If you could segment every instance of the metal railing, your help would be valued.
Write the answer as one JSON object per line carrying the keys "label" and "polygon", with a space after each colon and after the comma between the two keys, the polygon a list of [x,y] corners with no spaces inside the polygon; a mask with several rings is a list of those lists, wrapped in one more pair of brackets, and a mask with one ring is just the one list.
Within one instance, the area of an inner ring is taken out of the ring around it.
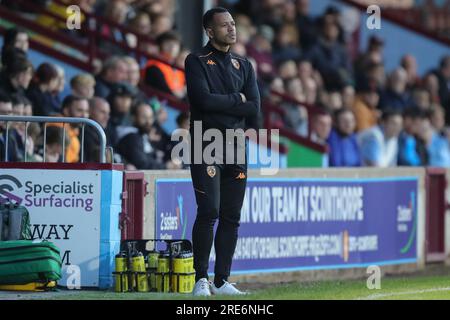
{"label": "metal railing", "polygon": [[81,154],[80,158],[82,163],[84,162],[84,142],[85,126],[88,125],[94,128],[94,129],[100,138],[99,158],[101,163],[106,163],[106,136],[103,128],[96,122],[90,119],[82,118],[58,117],[27,116],[4,116],[0,115],[0,122],[6,122],[5,149],[5,154],[4,161],[8,162],[10,122],[25,122],[24,161],[25,163],[27,159],[27,150],[26,150],[28,135],[28,124],[33,122],[36,123],[44,123],[43,152],[43,158],[45,163],[46,155],[47,129],[47,123],[62,124],[63,133],[62,142],[62,162],[65,162],[65,145],[66,135],[65,124],[81,124],[81,140],[80,142]]}

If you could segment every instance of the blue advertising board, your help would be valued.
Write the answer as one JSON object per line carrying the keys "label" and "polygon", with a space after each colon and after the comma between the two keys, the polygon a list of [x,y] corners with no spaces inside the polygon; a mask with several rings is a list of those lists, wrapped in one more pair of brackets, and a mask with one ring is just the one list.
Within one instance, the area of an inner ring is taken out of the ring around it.
{"label": "blue advertising board", "polygon": [[[234,257],[232,269],[234,274],[265,272],[362,267],[375,264],[379,265],[413,263],[417,262],[417,199],[418,181],[417,177],[393,177],[370,179],[332,179],[266,178],[248,179],[246,193],[242,210],[238,241]],[[191,240],[191,234],[197,208],[191,179],[156,179],[156,237],[168,239],[185,238]],[[210,270],[214,269],[214,247],[210,259]]]}

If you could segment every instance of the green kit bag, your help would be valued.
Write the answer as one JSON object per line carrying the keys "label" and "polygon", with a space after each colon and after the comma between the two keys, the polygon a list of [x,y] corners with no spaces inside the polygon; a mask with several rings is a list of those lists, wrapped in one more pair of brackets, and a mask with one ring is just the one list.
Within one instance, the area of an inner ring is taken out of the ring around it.
{"label": "green kit bag", "polygon": [[62,263],[60,255],[60,251],[53,243],[46,241],[39,242],[28,240],[16,240],[12,241],[0,241],[0,284],[27,284],[33,282],[45,282],[56,281],[61,278],[61,267]]}
{"label": "green kit bag", "polygon": [[31,227],[29,213],[27,209],[23,206],[16,203],[8,202],[0,204],[0,240],[31,240]]}

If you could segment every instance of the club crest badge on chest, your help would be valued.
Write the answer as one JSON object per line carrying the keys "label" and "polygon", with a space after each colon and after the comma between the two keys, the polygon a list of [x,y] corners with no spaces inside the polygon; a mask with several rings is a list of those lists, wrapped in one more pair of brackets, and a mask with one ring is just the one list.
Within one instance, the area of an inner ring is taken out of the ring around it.
{"label": "club crest badge on chest", "polygon": [[231,59],[231,61],[235,69],[236,68],[238,71],[240,68],[240,63],[235,59]]}
{"label": "club crest badge on chest", "polygon": [[213,166],[208,166],[207,169],[207,173],[212,179],[216,174],[216,168]]}

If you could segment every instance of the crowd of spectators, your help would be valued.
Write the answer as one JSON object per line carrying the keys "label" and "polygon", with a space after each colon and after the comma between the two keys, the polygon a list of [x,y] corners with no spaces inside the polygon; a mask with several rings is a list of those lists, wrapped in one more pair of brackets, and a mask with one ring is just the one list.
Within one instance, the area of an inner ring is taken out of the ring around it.
{"label": "crowd of spectators", "polygon": [[[395,69],[390,72],[385,71],[384,54],[385,41],[377,35],[371,36],[364,52],[355,51],[354,38],[342,12],[331,4],[321,15],[313,18],[310,12],[310,0],[292,0],[232,1],[223,0],[218,2],[231,9],[236,21],[238,40],[232,49],[235,53],[249,57],[257,70],[260,87],[266,101],[281,108],[281,112],[272,112],[269,119],[277,125],[289,128],[301,136],[308,137],[313,141],[328,146],[328,166],[372,166],[383,167],[401,165],[443,166],[450,167],[449,129],[450,121],[450,55],[443,56],[441,61],[436,61],[436,68],[422,75],[418,74],[418,64],[413,53],[404,55]],[[272,93],[281,94],[284,98]]]}
{"label": "crowd of spectators", "polygon": [[[380,166],[411,165],[450,166],[449,130],[450,118],[450,55],[436,62],[436,68],[421,76],[413,53],[405,55],[394,70],[387,74],[384,67],[384,40],[372,36],[365,51],[355,55],[351,36],[345,27],[341,12],[331,5],[320,17],[312,17],[309,11],[309,0],[264,0],[259,1],[214,1],[232,11],[236,23],[238,40],[232,48],[233,53],[248,58],[253,64],[264,101],[280,108],[283,112],[270,115],[270,120],[318,143],[329,146],[329,166]],[[28,56],[28,33],[18,27],[6,31],[1,54],[0,93],[0,114],[77,117],[88,118],[98,122],[105,131],[108,145],[114,148],[116,161],[124,162],[129,169],[179,169],[183,165],[170,159],[173,144],[163,126],[168,117],[164,103],[142,91],[139,84],[145,84],[183,100],[187,98],[183,71],[172,66],[182,67],[189,50],[184,47],[175,25],[175,0],[77,0],[78,4],[85,10],[126,26],[135,33],[123,32],[113,25],[101,24],[100,32],[156,57],[142,62],[127,54],[123,48],[106,41],[98,46],[111,54],[97,74],[81,73],[67,79],[60,65],[48,62],[35,66]],[[79,162],[84,143],[83,161],[98,161],[99,139],[90,126],[82,131],[78,124],[46,126],[46,144],[42,139],[42,127],[30,123],[26,131],[23,124],[13,124],[10,129],[8,156],[10,161],[34,160]],[[65,7],[51,1],[43,1],[49,10],[60,16],[65,16]],[[4,160],[6,127],[0,122],[0,160]],[[37,16],[37,22],[52,28],[61,28],[55,20]],[[189,113],[181,113],[177,119],[179,128],[189,128]],[[65,83],[70,85],[70,95],[62,96]],[[135,34],[147,36],[150,41],[139,41]]]}

